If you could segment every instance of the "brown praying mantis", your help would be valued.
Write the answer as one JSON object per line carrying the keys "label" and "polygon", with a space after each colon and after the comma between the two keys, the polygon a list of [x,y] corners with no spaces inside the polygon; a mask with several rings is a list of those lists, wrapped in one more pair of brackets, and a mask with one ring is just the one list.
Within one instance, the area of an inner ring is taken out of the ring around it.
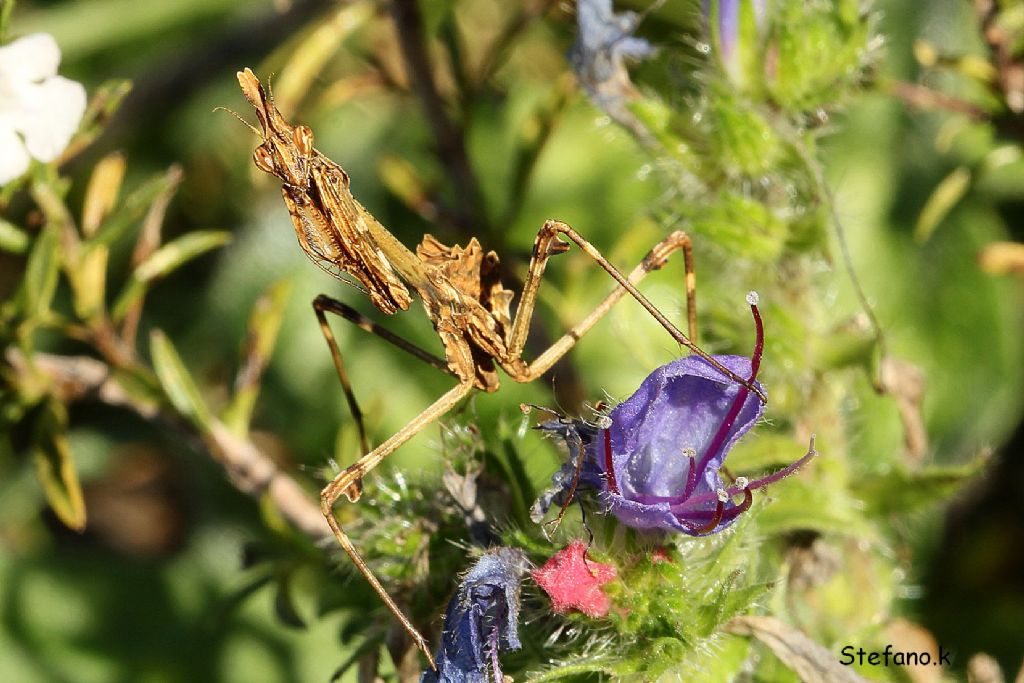
{"label": "brown praying mantis", "polygon": [[[321,294],[312,303],[359,432],[362,456],[328,483],[320,494],[322,511],[340,545],[427,658],[432,668],[436,668],[426,641],[380,583],[355,548],[332,510],[341,495],[355,503],[362,493],[362,478],[405,442],[447,412],[475,388],[491,393],[499,389],[498,367],[516,382],[529,382],[544,374],[627,293],[639,302],[677,342],[765,400],[761,390],[723,366],[694,343],[696,325],[695,280],[691,240],[678,230],[657,244],[627,277],[620,273],[598,250],[567,224],[552,219],[544,223],[534,243],[531,261],[514,319],[509,312],[514,292],[503,287],[498,277],[498,255],[485,251],[474,237],[465,248],[445,246],[428,233],[413,253],[390,233],[351,195],[347,172],[314,148],[312,131],[305,125],[288,125],[250,68],[236,74],[244,95],[255,109],[261,128],[249,127],[263,138],[253,153],[256,167],[282,180],[282,193],[300,245],[308,257],[324,270],[364,291],[378,310],[389,315],[408,309],[416,292],[445,349],[443,359],[386,330],[344,303]],[[370,450],[361,412],[349,382],[342,356],[325,314],[337,314],[457,379],[458,383],[387,440]],[[565,252],[570,246],[567,238],[596,262],[619,284],[593,311],[530,362],[522,357],[541,279],[550,256]],[[685,258],[689,337],[683,334],[635,287],[649,272],[662,268],[671,254],[681,249]]]}

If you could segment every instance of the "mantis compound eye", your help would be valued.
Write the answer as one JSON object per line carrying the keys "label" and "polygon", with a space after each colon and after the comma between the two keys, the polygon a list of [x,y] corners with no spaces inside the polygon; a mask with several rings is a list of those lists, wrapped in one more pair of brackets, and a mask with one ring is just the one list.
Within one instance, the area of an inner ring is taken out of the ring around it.
{"label": "mantis compound eye", "polygon": [[255,148],[253,155],[253,159],[256,166],[261,170],[270,174],[275,174],[275,166],[272,158],[268,151],[262,145]]}
{"label": "mantis compound eye", "polygon": [[300,125],[295,128],[293,132],[293,139],[297,149],[301,155],[306,156],[311,155],[313,148],[313,134],[311,130],[308,126]]}

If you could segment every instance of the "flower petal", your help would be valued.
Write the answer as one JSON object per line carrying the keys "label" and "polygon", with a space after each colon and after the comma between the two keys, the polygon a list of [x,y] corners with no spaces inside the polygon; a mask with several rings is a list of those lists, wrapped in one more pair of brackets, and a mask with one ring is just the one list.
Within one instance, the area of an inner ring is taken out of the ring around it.
{"label": "flower petal", "polygon": [[606,494],[601,497],[608,505],[608,510],[624,525],[644,531],[650,531],[658,529],[666,531],[678,531],[687,532],[690,528],[682,523],[678,517],[673,513],[670,506],[666,503],[646,504],[625,498],[620,495]]}
{"label": "flower petal", "polygon": [[21,139],[8,127],[0,125],[0,186],[5,185],[25,173],[29,166],[30,158]]}
{"label": "flower petal", "polygon": [[60,76],[53,76],[40,84],[21,88],[22,104],[15,121],[15,128],[25,136],[26,145],[31,156],[43,162],[49,162],[57,158],[65,148],[78,127],[86,107],[86,95],[84,87],[79,83]]}
{"label": "flower petal", "polygon": [[36,33],[22,37],[0,48],[0,74],[13,83],[38,81],[56,74],[61,57],[60,49],[52,35],[44,33]]}
{"label": "flower petal", "polygon": [[596,104],[618,120],[623,116],[629,116],[625,104],[634,92],[625,64],[625,58],[640,59],[654,54],[654,48],[647,41],[630,35],[637,29],[640,18],[635,12],[614,13],[611,0],[580,0],[577,4],[578,35],[569,55],[572,66],[579,80]]}
{"label": "flower petal", "polygon": [[[615,474],[623,496],[632,500],[647,496],[671,498],[683,492],[691,462],[684,454],[684,449],[694,449],[697,460],[706,452],[740,388],[701,358],[689,356],[660,367],[647,377],[634,394],[613,411],[611,431]],[[701,473],[697,491],[714,491],[719,487],[718,471],[728,450],[757,420],[764,408],[757,397],[750,394],[728,432],[725,442]],[[725,367],[741,376],[750,375],[750,358],[738,356],[715,356]]]}
{"label": "flower petal", "polygon": [[457,593],[450,602],[446,611],[441,643],[436,656],[437,671],[429,669],[421,675],[421,683],[487,683],[490,674],[497,681],[502,680],[497,655],[499,650],[518,649],[521,645],[518,635],[518,624],[520,581],[527,568],[528,563],[523,551],[511,548],[499,548],[483,555],[464,577]]}

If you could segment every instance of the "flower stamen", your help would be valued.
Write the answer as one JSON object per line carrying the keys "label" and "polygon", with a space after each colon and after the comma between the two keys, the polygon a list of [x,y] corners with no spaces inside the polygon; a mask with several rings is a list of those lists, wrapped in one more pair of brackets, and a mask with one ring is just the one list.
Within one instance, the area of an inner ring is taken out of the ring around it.
{"label": "flower stamen", "polygon": [[[697,472],[696,453],[695,449],[687,448],[683,452],[684,456],[689,459],[689,468],[687,474],[687,479],[684,491],[688,491],[692,492],[696,484]],[[684,492],[683,500],[685,500],[686,496]]]}
{"label": "flower stamen", "polygon": [[749,484],[748,488],[752,490],[758,489],[787,477],[795,472],[810,460],[818,454],[815,448],[815,435],[811,435],[809,443],[808,450],[805,455],[795,462],[780,470],[768,476],[755,480]]}
{"label": "flower stamen", "polygon": [[690,532],[695,535],[702,535],[712,532],[719,524],[723,518],[725,502],[728,500],[728,493],[723,489],[719,489],[717,493],[718,498],[716,506],[715,512],[711,518],[705,525],[691,529]]}
{"label": "flower stamen", "polygon": [[617,495],[619,492],[614,472],[614,466],[613,462],[610,429],[606,429],[603,433],[604,443],[605,468],[608,485],[608,490],[612,493]]}
{"label": "flower stamen", "polygon": [[[749,394],[749,390],[745,385],[740,385],[736,396],[725,418],[722,422],[696,469],[700,471],[704,471],[723,446],[730,431]],[[750,306],[755,325],[756,332],[754,353],[751,358],[751,372],[748,378],[748,384],[752,384],[757,376],[763,352],[764,335],[763,324],[758,308],[759,298],[755,291],[747,294],[747,302]],[[696,477],[688,478],[683,498],[687,499],[692,494],[696,484]]]}
{"label": "flower stamen", "polygon": [[736,515],[738,515],[744,512],[750,508],[752,504],[753,497],[751,488],[748,486],[743,488],[744,496],[744,502],[729,511]]}

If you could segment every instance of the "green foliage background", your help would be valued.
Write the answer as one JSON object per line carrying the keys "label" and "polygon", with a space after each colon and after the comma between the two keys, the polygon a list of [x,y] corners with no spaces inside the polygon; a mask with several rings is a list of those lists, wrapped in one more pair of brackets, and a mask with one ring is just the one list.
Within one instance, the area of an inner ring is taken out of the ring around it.
{"label": "green foliage background", "polygon": [[[140,340],[159,328],[173,344],[209,407],[223,410],[254,301],[276,282],[283,317],[252,419],[252,438],[313,490],[330,472],[329,459],[350,462],[359,446],[309,302],[322,291],[370,311],[364,299],[311,266],[298,248],[276,185],[252,169],[253,134],[218,105],[250,118],[233,74],[246,65],[272,80],[289,118],[312,126],[318,148],[347,168],[358,200],[410,247],[429,231],[447,243],[464,243],[470,233],[498,252],[511,280],[522,280],[535,234],[546,218],[566,220],[625,269],[671,229],[688,229],[696,239],[702,343],[713,352],[747,353],[752,335],[742,301],[748,289],[762,293],[768,338],[763,379],[772,395],[766,426],[729,461],[740,470],[790,462],[802,454],[801,430],[820,434],[815,474],[773,488],[750,533],[782,538],[810,528],[840,547],[844,570],[801,618],[832,652],[845,644],[872,646],[889,616],[904,615],[959,652],[953,677],[978,650],[993,653],[1009,674],[1020,664],[1024,587],[1012,568],[1022,566],[1020,440],[999,452],[1022,418],[1022,281],[981,271],[975,256],[986,244],[1020,236],[1024,170],[1015,121],[971,75],[969,60],[929,69],[912,52],[920,39],[948,54],[986,57],[968,2],[888,0],[871,8],[860,43],[873,54],[815,54],[830,26],[786,24],[779,38],[804,44],[770,90],[728,91],[728,82],[700,80],[699,3],[666,3],[646,17],[639,34],[684,56],[637,65],[632,74],[641,92],[658,92],[634,111],[669,149],[689,148],[667,164],[596,108],[573,83],[565,56],[576,30],[571,10],[553,5],[516,33],[498,69],[464,104],[467,151],[480,183],[480,203],[460,193],[435,152],[433,135],[412,95],[380,76],[400,73],[388,18],[375,5],[298,1],[280,9],[263,0],[18,2],[9,25],[13,35],[50,31],[63,49],[62,74],[82,82],[91,94],[111,78],[132,80],[132,89],[97,141],[63,170],[73,180],[66,204],[78,216],[91,170],[108,152],[122,150],[127,161],[124,196],[176,163],[184,174],[164,224],[164,242],[197,230],[230,231],[231,243],[185,263],[148,292]],[[51,515],[15,424],[0,450],[0,681],[326,681],[366,639],[382,638],[387,619],[373,595],[309,543],[291,533],[269,506],[234,489],[196,438],[106,405],[72,405],[67,440],[93,522],[82,535],[67,530]],[[493,470],[503,448],[525,467],[525,482],[540,489],[564,456],[536,432],[522,430],[521,401],[579,412],[583,401],[628,396],[650,370],[680,354],[667,335],[634,304],[621,304],[543,381],[476,396],[441,428],[428,429],[390,458],[380,484],[369,489],[361,534],[382,544],[393,537],[392,498],[414,529],[409,545],[431,532],[419,526],[453,443],[476,424]],[[922,416],[930,444],[921,470],[906,464],[897,402],[872,390],[878,352],[843,267],[828,213],[792,148],[804,145],[821,158],[858,276],[884,330],[889,353],[918,366],[928,381]],[[388,437],[449,386],[450,379],[339,323],[335,327],[375,442]],[[422,3],[434,57],[472,62],[521,8],[487,0]],[[541,294],[536,348],[585,315],[611,287],[606,275],[575,250],[552,261]],[[746,546],[701,549],[721,555],[763,581],[748,601],[784,613],[767,568],[786,553],[782,542],[764,545],[764,567]],[[992,113],[982,121],[907,105],[893,84],[917,81]],[[419,585],[442,606],[462,565],[447,556],[426,582],[400,563],[380,565],[387,579]],[[746,184],[762,176],[770,183],[797,182],[787,205],[807,218],[771,228],[777,205],[749,203]],[[642,287],[673,320],[682,320],[681,264],[673,262]],[[959,546],[945,535],[985,489],[982,467],[1007,505],[970,523]],[[427,221],[407,199],[423,191],[464,210],[475,223]],[[688,204],[683,178],[694,161],[722,172],[707,204]],[[387,321],[391,328],[431,349],[436,342],[426,319],[416,311]],[[1,253],[0,295],[11,302],[26,272],[24,255]],[[130,279],[131,239],[111,245],[111,293]],[[820,111],[828,118],[807,135],[778,126],[787,110]],[[35,346],[62,354],[86,353],[84,345],[44,331]],[[39,225],[26,198],[7,196],[6,221]],[[850,62],[849,79],[817,89],[814,69]],[[723,678],[749,653],[728,639],[720,642]],[[857,3],[811,3],[823,13],[860,15]],[[794,680],[791,672],[771,662],[757,672],[763,680]],[[727,123],[705,130],[685,120],[696,109]],[[638,589],[629,603],[638,615],[661,598]],[[949,177],[963,168],[971,180],[951,198]],[[760,99],[774,101],[783,112],[746,108]],[[56,307],[71,310],[69,290],[61,284]],[[402,557],[407,549],[383,547],[378,554]]]}

